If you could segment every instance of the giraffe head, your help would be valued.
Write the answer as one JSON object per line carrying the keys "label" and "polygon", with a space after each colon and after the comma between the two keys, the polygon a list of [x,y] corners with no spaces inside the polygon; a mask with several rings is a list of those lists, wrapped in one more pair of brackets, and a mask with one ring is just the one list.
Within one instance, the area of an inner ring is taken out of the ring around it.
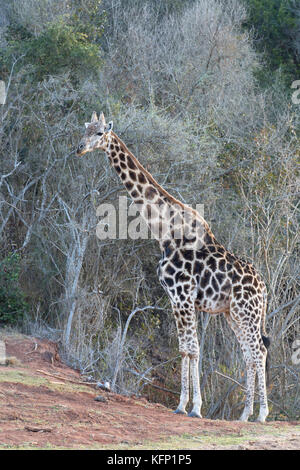
{"label": "giraffe head", "polygon": [[105,119],[103,113],[101,113],[98,120],[96,112],[93,112],[92,117],[90,123],[85,123],[86,130],[84,135],[79,143],[76,153],[77,156],[81,156],[96,149],[100,149],[106,151],[108,148],[110,135],[113,125],[112,120],[106,125]]}

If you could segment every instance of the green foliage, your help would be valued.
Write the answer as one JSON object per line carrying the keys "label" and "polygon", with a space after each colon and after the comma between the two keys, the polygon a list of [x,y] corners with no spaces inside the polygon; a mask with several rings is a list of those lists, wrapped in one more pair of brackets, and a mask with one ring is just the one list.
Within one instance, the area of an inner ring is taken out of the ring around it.
{"label": "green foliage", "polygon": [[[99,69],[100,63],[99,47],[89,41],[86,33],[75,31],[73,26],[60,22],[57,24],[52,24],[41,34],[37,38],[33,37],[28,37],[24,40],[20,35],[19,29],[10,30],[10,34],[18,32],[19,33],[10,39],[10,56],[6,58],[11,60],[14,55],[24,55],[22,64],[33,65],[32,77],[34,81],[40,81],[48,75],[57,75],[64,72],[69,72],[72,78],[79,77],[84,74],[88,70],[91,75],[95,75]],[[25,35],[24,30],[22,35]]]}
{"label": "green foliage", "polygon": [[24,295],[19,285],[20,263],[20,254],[13,253],[8,255],[5,259],[0,262],[0,325],[6,324],[7,325],[16,325],[21,321],[24,315],[28,310],[28,305],[24,299]]}
{"label": "green foliage", "polygon": [[95,43],[99,43],[103,33],[105,20],[106,17],[105,12],[99,13],[99,9],[103,0],[72,0],[72,4],[75,6],[75,11],[70,19],[76,31],[83,33],[87,36],[90,42]]}
{"label": "green foliage", "polygon": [[266,52],[268,65],[273,71],[281,67],[289,86],[291,80],[295,80],[295,78],[300,71],[300,63],[293,45],[293,38],[298,27],[296,14],[292,8],[292,2],[288,0],[244,0],[248,9],[248,17],[245,26],[251,30],[254,26],[257,46],[260,52]]}
{"label": "green foliage", "polygon": [[15,71],[24,70],[33,83],[42,81],[45,77],[67,73],[76,84],[88,75],[91,79],[96,77],[101,65],[100,48],[99,46],[105,20],[105,13],[98,12],[102,0],[86,0],[83,4],[83,0],[72,0],[69,5],[70,13],[60,15],[54,20],[39,25],[38,34],[32,26],[16,16],[8,26],[5,33],[6,44],[0,51],[0,67],[2,76],[9,74],[12,66],[16,60]]}

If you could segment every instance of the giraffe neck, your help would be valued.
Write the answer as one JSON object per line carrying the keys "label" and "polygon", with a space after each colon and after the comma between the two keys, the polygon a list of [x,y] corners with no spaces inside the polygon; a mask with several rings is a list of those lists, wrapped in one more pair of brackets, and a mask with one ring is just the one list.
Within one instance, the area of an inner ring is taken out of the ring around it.
{"label": "giraffe neck", "polygon": [[201,238],[204,239],[205,234],[211,232],[207,223],[196,211],[176,199],[165,190],[142,165],[115,133],[111,132],[110,141],[106,152],[111,163],[130,196],[138,207],[142,215],[155,238],[158,240],[162,249],[168,244],[172,243],[177,247],[185,241],[185,244],[189,243],[189,239],[193,241],[197,228]]}

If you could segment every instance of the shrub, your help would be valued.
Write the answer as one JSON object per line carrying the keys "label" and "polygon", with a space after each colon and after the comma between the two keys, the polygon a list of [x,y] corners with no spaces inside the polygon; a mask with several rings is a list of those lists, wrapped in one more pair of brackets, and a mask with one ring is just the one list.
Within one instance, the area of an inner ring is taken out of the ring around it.
{"label": "shrub", "polygon": [[24,315],[28,310],[28,305],[25,300],[24,295],[19,285],[20,263],[20,254],[13,253],[8,255],[5,259],[0,262],[0,325],[15,325],[21,321]]}

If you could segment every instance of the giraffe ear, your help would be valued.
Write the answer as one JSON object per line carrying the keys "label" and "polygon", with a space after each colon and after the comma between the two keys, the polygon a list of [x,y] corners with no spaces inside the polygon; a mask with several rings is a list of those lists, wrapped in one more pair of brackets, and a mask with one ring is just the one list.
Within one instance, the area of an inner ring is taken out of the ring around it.
{"label": "giraffe ear", "polygon": [[106,125],[105,118],[103,112],[101,112],[99,116],[99,122],[100,120],[104,127]]}
{"label": "giraffe ear", "polygon": [[98,118],[96,112],[94,111],[92,115],[91,122],[92,123],[94,123],[98,121]]}
{"label": "giraffe ear", "polygon": [[113,121],[110,121],[107,126],[106,128],[106,132],[108,132],[112,130],[113,126]]}
{"label": "giraffe ear", "polygon": [[85,128],[88,128],[90,124],[91,123],[86,122],[85,124]]}

